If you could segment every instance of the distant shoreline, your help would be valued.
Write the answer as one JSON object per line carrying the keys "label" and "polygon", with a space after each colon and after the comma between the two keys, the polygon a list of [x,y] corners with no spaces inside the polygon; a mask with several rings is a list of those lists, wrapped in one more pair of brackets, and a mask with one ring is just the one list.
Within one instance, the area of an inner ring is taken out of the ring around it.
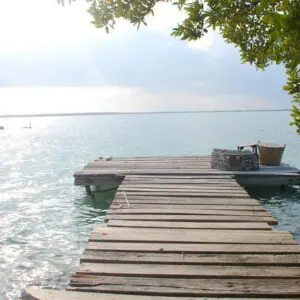
{"label": "distant shoreline", "polygon": [[48,117],[54,117],[77,116],[81,116],[104,115],[129,115],[152,114],[181,114],[204,113],[215,113],[238,112],[271,112],[288,111],[292,111],[289,109],[268,109],[266,110],[219,110],[197,111],[174,111],[140,112],[96,112],[74,113],[61,113],[39,114],[24,114],[4,115],[0,115],[0,118],[23,118]]}

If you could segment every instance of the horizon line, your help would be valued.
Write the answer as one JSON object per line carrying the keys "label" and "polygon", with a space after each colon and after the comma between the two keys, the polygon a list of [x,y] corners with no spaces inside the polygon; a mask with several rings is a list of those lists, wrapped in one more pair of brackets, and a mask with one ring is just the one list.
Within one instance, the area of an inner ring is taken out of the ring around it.
{"label": "horizon line", "polygon": [[83,112],[61,113],[48,113],[26,114],[10,114],[0,115],[0,118],[18,118],[25,117],[23,118],[30,117],[54,117],[73,116],[77,116],[100,115],[118,115],[122,114],[126,115],[135,114],[170,114],[193,113],[213,113],[236,112],[263,112],[286,111],[291,111],[291,109],[284,108],[282,109],[246,109],[224,110],[211,110],[189,111],[160,111],[138,112]]}

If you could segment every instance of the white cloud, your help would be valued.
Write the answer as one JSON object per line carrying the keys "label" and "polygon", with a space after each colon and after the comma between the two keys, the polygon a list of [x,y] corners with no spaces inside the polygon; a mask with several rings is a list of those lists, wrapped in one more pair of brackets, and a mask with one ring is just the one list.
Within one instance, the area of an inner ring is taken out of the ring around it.
{"label": "white cloud", "polygon": [[[127,41],[130,36],[141,34],[126,21],[118,21],[116,29],[108,35],[104,30],[96,29],[91,23],[92,18],[87,11],[88,3],[79,0],[63,7],[57,4],[57,0],[0,0],[0,38],[1,44],[0,53],[6,55],[16,55],[23,56],[27,54],[38,54],[42,52],[49,52],[64,49],[68,51],[76,51],[77,48],[89,47],[96,40],[108,41],[119,40]],[[175,6],[168,3],[158,3],[155,8],[155,16],[147,18],[148,22],[148,26],[142,29],[143,32],[151,31],[165,36],[169,36],[173,28],[184,19],[185,13],[178,10]],[[215,40],[214,35],[208,35],[208,37],[194,43],[186,43],[192,48],[206,51],[212,48]]]}
{"label": "white cloud", "polygon": [[152,31],[157,32],[164,35],[170,35],[170,32],[171,34],[173,28],[177,26],[177,24],[184,20],[185,16],[186,16],[184,12],[183,11],[179,11],[176,6],[172,5],[169,3],[158,2],[155,7],[154,12],[154,16],[149,16],[146,21],[148,25],[147,28]]}
{"label": "white cloud", "polygon": [[195,41],[192,41],[188,42],[188,46],[196,50],[198,50],[207,51],[211,49],[219,37],[217,33],[213,31],[211,31],[208,33],[200,39]]}
{"label": "white cloud", "polygon": [[130,36],[129,24],[123,24],[116,29],[112,34],[108,35],[103,30],[97,29],[91,24],[91,15],[87,12],[88,4],[84,1],[77,1],[64,7],[60,6],[55,0],[0,0],[0,28],[1,46],[0,53],[11,55],[23,55],[27,53],[31,54],[66,49],[74,51],[78,48],[89,47],[89,44],[93,43],[95,39],[110,40],[117,38],[122,38],[125,34]]}
{"label": "white cloud", "polygon": [[[149,30],[165,35],[170,35],[173,29],[186,18],[186,13],[183,11],[179,11],[177,7],[168,3],[159,2],[156,6],[154,11],[156,16],[152,17],[148,17],[147,21]],[[213,31],[211,31],[200,39],[195,41],[186,42],[188,46],[196,50],[207,51],[211,50],[215,44],[220,38],[219,34]]]}

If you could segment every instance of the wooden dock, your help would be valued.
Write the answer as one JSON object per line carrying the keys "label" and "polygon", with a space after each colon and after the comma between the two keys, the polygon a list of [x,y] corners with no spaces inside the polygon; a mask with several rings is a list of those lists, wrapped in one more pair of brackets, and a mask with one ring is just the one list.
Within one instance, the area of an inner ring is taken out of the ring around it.
{"label": "wooden dock", "polygon": [[[195,165],[194,159],[186,157],[179,160],[172,158],[168,159],[180,172],[170,174],[165,162],[155,162],[155,167],[150,157],[141,162],[139,158],[129,160],[125,164],[129,174],[115,173],[116,168],[112,163],[110,177],[116,176],[122,179],[108,212],[106,227],[97,227],[92,233],[80,261],[80,266],[77,271],[71,278],[67,291],[54,291],[28,290],[34,299],[63,299],[146,300],[155,299],[160,300],[179,299],[183,300],[202,299],[254,299],[283,299],[300,299],[300,247],[289,232],[273,230],[271,225],[277,224],[277,220],[262,207],[257,200],[251,199],[245,189],[238,184],[232,174],[212,174],[207,166],[207,159],[203,158]],[[94,162],[84,170],[93,171],[98,162]],[[190,172],[196,168],[202,169],[202,174]],[[147,174],[136,172],[147,168]],[[138,171],[131,172],[132,168]]]}
{"label": "wooden dock", "polygon": [[300,185],[300,173],[298,169],[284,164],[280,166],[260,166],[259,171],[242,171],[231,172],[212,169],[210,165],[210,156],[171,156],[167,157],[164,156],[160,157],[128,157],[118,158],[114,157],[102,158],[97,159],[89,163],[80,171],[74,173],[75,185],[82,186],[100,186],[108,184],[119,184],[121,179],[128,175],[153,176],[163,176],[177,178],[174,176],[191,176],[195,179],[203,179],[203,182],[208,179],[217,178],[221,179],[229,176],[237,181],[240,185],[247,186],[255,185],[270,186],[295,185]]}

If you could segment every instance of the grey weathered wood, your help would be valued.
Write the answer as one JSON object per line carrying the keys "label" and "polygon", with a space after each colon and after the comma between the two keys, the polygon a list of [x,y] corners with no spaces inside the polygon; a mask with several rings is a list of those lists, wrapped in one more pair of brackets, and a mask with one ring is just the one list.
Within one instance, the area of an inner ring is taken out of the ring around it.
{"label": "grey weathered wood", "polygon": [[180,168],[193,169],[200,169],[207,170],[211,169],[210,164],[207,162],[166,162],[162,161],[152,162],[134,162],[130,163],[118,162],[111,161],[105,162],[100,162],[96,161],[98,162],[92,162],[88,163],[85,167],[85,169],[110,168],[115,168],[120,169],[124,168],[126,169],[130,168],[143,169],[150,168],[148,169],[165,168],[163,167],[171,168],[182,169]]}
{"label": "grey weathered wood", "polygon": [[135,221],[111,220],[107,223],[109,227],[118,227],[149,228],[179,228],[186,229],[190,228],[199,229],[221,229],[226,230],[224,229],[245,230],[272,230],[271,226],[266,223],[262,222],[244,222],[246,223],[238,222],[175,222],[153,221]]}
{"label": "grey weathered wood", "polygon": [[283,268],[271,266],[266,267],[260,266],[225,266],[211,265],[207,265],[200,267],[197,265],[186,265],[166,264],[162,268],[160,264],[134,264],[116,263],[112,264],[108,263],[81,263],[79,270],[76,274],[80,275],[87,274],[85,275],[110,276],[135,276],[148,277],[193,278],[270,278],[277,279],[281,278],[284,279],[291,278],[300,279],[300,267],[293,267]]}
{"label": "grey weathered wood", "polygon": [[[288,173],[284,180],[294,180],[298,173],[289,169],[280,172],[266,169],[262,172],[223,172],[209,168],[209,157],[195,157],[185,157],[111,158],[92,161],[82,171],[75,174],[75,183],[91,186],[100,184],[105,180],[109,179],[119,186],[107,216],[108,223],[106,228],[95,229],[88,242],[79,271],[71,279],[70,284],[80,291],[120,294],[136,294],[140,296],[159,297],[168,296],[177,297],[228,296],[243,297],[248,296],[261,298],[273,296],[300,295],[298,284],[300,279],[300,248],[288,232],[272,231],[268,224],[277,224],[276,220],[259,205],[258,201],[251,199],[247,192],[241,186],[241,177],[250,182],[268,180],[278,183]],[[281,290],[282,282],[289,284],[289,289],[285,284]],[[238,183],[234,177],[240,178]]]}
{"label": "grey weathered wood", "polygon": [[241,297],[239,299],[246,297],[259,297],[264,296],[269,298],[273,296],[276,297],[299,297],[300,291],[299,279],[288,278],[272,279],[267,278],[263,279],[249,279],[225,278],[221,280],[219,278],[215,279],[166,278],[123,277],[95,276],[76,276],[71,279],[71,284],[75,290],[85,291],[133,294],[143,295],[170,296],[174,298],[174,296],[203,297],[211,296],[219,297],[228,296]]}
{"label": "grey weathered wood", "polygon": [[[204,204],[211,205],[239,205],[256,206],[260,204],[257,200],[245,198],[225,198],[219,197],[221,198],[213,197],[195,197],[191,198],[191,197],[178,196],[174,197],[166,196],[158,196],[160,197],[150,196],[146,195],[138,196],[131,195],[129,199],[130,203],[158,204],[170,204],[174,205],[178,204],[189,205],[200,205]],[[116,195],[114,202],[117,203],[122,203],[125,199],[123,194],[121,193]]]}
{"label": "grey weathered wood", "polygon": [[238,194],[249,194],[241,187],[226,187],[218,186],[218,184],[212,185],[205,185],[197,186],[193,185],[189,187],[181,187],[180,185],[176,185],[172,187],[167,187],[163,185],[156,187],[152,185],[147,186],[149,187],[144,187],[137,184],[133,186],[129,186],[125,184],[122,184],[118,187],[119,191],[125,191],[129,193],[144,192],[158,192],[187,193],[185,194],[194,193],[192,194],[199,193],[221,193],[225,194],[225,195],[229,193]]}
{"label": "grey weathered wood", "polygon": [[231,174],[216,175],[212,174],[208,174],[205,178],[202,174],[198,175],[193,174],[189,175],[182,175],[178,174],[172,175],[150,174],[138,175],[140,174],[135,174],[129,175],[131,174],[127,175],[126,176],[126,180],[164,180],[162,179],[169,180],[205,180],[228,181],[235,182],[235,176]]}
{"label": "grey weathered wood", "polygon": [[129,242],[102,242],[88,242],[85,248],[89,250],[108,251],[130,251],[137,252],[135,251],[148,252],[157,252],[161,253],[165,252],[192,253],[227,253],[256,254],[289,254],[296,253],[300,254],[300,245],[265,244],[225,244],[213,243],[207,244],[175,243],[169,243],[159,242],[155,243],[137,242],[133,243]]}
{"label": "grey weathered wood", "polygon": [[139,188],[138,186],[135,188],[118,187],[118,193],[123,192],[123,191],[131,195],[138,194],[144,194],[148,193],[150,194],[183,195],[191,195],[195,196],[205,194],[219,195],[223,195],[225,197],[237,197],[242,196],[240,197],[245,197],[245,196],[249,198],[249,194],[243,190],[237,190],[239,189],[231,190],[224,190],[216,188],[216,190],[212,187],[208,189],[180,189],[180,187],[176,189],[171,189],[157,188],[159,189],[151,188]]}
{"label": "grey weathered wood", "polygon": [[[170,297],[158,296],[152,296],[136,295],[128,294],[130,295],[122,294],[109,294],[103,293],[99,294],[98,291],[92,292],[82,292],[57,290],[43,289],[30,288],[26,288],[26,292],[28,296],[27,296],[29,300],[73,300],[104,300],[171,300]],[[176,297],[176,299],[181,300],[216,300],[216,298],[200,297]],[[268,300],[282,300],[288,298],[269,298],[268,296]],[[252,300],[258,298],[244,298],[243,296],[243,300]],[[232,300],[232,298],[221,298],[224,300]],[[261,297],[258,299],[262,299]],[[101,280],[101,278],[98,279]]]}
{"label": "grey weathered wood", "polygon": [[278,169],[266,168],[262,171],[238,172],[231,172],[211,169],[210,164],[211,158],[208,156],[170,157],[156,156],[158,157],[120,158],[113,157],[111,160],[100,159],[90,162],[82,171],[74,173],[76,185],[88,185],[85,179],[89,180],[91,185],[103,184],[110,177],[115,182],[112,176],[136,176],[135,179],[148,178],[158,176],[171,179],[187,176],[193,179],[199,178],[206,179],[210,178],[221,179],[229,178],[237,176],[239,181],[242,185],[261,184],[296,184],[300,184],[300,176],[297,168],[284,168]]}
{"label": "grey weathered wood", "polygon": [[[174,209],[179,209],[183,211],[188,209],[192,211],[193,210],[218,210],[223,211],[221,210],[236,211],[250,211],[254,212],[259,211],[263,212],[267,211],[261,206],[257,205],[251,205],[253,206],[247,205],[225,205],[195,204],[191,207],[188,205],[179,204],[175,205],[171,204],[152,204],[134,203],[130,203],[130,210],[134,211],[137,209],[143,209],[144,211],[150,209],[157,209],[168,210],[172,211]],[[127,208],[127,201],[122,203],[118,203],[118,201],[113,201],[110,206],[110,212],[111,212],[117,209],[123,208]]]}
{"label": "grey weathered wood", "polygon": [[122,177],[105,175],[106,174],[102,175],[89,176],[83,175],[76,175],[74,180],[74,184],[80,186],[87,186],[85,185],[94,186],[110,185],[114,185],[118,186],[121,183],[122,179]]}
{"label": "grey weathered wood", "polygon": [[[212,197],[220,198],[224,197],[225,198],[250,198],[248,194],[244,193],[226,193],[215,191],[207,192],[209,191],[197,192],[193,193],[189,192],[167,192],[161,191],[163,192],[157,192],[147,191],[141,192],[137,191],[129,192],[126,191],[126,194],[131,197],[132,196],[158,196],[165,197],[163,196],[170,197],[177,197],[181,196],[190,197],[203,197],[214,198]],[[117,195],[123,194],[122,193],[122,192],[118,190]]]}
{"label": "grey weathered wood", "polygon": [[116,169],[112,168],[104,170],[100,169],[84,169],[78,172],[73,173],[75,176],[84,175],[91,175],[89,176],[98,175],[108,175],[112,176],[114,175],[118,176],[135,175],[154,175],[156,174],[160,176],[165,175],[169,176],[172,175],[178,175],[195,176],[193,175],[203,176],[214,175],[217,179],[219,175],[244,176],[258,176],[263,178],[265,176],[272,176],[275,178],[279,176],[284,176],[291,177],[300,176],[295,172],[282,172],[266,171],[262,172],[256,171],[224,171],[213,169],[203,169],[205,170],[197,169],[187,169],[189,170],[181,169],[174,169],[170,168],[158,169],[134,169],[136,170],[128,169]]}
{"label": "grey weathered wood", "polygon": [[221,186],[216,184],[214,185],[202,185],[198,186],[192,185],[186,185],[184,186],[179,184],[169,185],[153,185],[155,184],[144,185],[136,184],[132,185],[124,184],[122,183],[118,188],[119,190],[130,191],[177,191],[184,192],[182,191],[190,192],[209,191],[215,191],[227,193],[245,193],[245,191],[242,187],[238,186],[239,187]]}
{"label": "grey weathered wood", "polygon": [[278,223],[276,219],[272,217],[258,216],[236,216],[214,215],[144,215],[120,214],[113,215],[108,215],[107,220],[139,220],[141,221],[146,220],[151,221],[149,220],[156,221],[171,221],[190,222],[188,221],[197,222],[211,222],[209,221],[218,222],[224,222],[228,221],[233,222],[265,222],[271,225],[275,225]]}
{"label": "grey weathered wood", "polygon": [[[206,160],[210,161],[210,155],[204,155],[198,156],[200,155],[164,155],[156,156],[152,155],[154,156],[138,156],[122,157],[120,156],[116,157],[112,157],[113,162],[115,160],[125,161],[140,160],[144,161],[147,160],[162,160],[160,159],[169,160],[196,160],[194,159],[200,160],[198,159]],[[95,160],[103,160],[99,158]]]}
{"label": "grey weathered wood", "polygon": [[139,252],[127,252],[105,251],[86,250],[80,261],[82,263],[127,263],[136,264],[140,263],[163,264],[176,264],[199,265],[222,265],[229,266],[233,265],[248,266],[300,266],[300,254],[270,255],[272,254],[214,254],[202,253],[198,254],[192,253],[151,253],[147,252],[143,253]]}
{"label": "grey weathered wood", "polygon": [[159,237],[166,235],[168,235],[171,239],[179,235],[179,238],[195,238],[196,240],[202,237],[202,236],[206,237],[208,236],[212,237],[221,235],[224,240],[227,235],[240,236],[250,237],[255,236],[265,236],[270,237],[281,236],[288,237],[292,238],[292,235],[287,231],[262,231],[240,230],[234,230],[230,229],[226,230],[210,229],[196,230],[187,228],[175,230],[171,228],[169,229],[143,228],[131,229],[133,228],[111,228],[100,226],[94,229],[93,233],[100,234],[106,237],[108,235],[125,235],[129,236],[130,234],[135,235],[141,235],[147,234],[148,236]]}
{"label": "grey weathered wood", "polygon": [[273,217],[269,213],[265,211],[241,210],[231,210],[230,208],[226,209],[201,209],[194,207],[193,209],[189,208],[149,208],[137,208],[133,209],[129,208],[112,208],[108,211],[108,215],[122,214],[147,215],[152,214],[157,215],[161,214],[166,215],[218,215],[241,216],[258,216]]}
{"label": "grey weathered wood", "polygon": [[187,185],[209,185],[214,184],[239,187],[240,186],[236,181],[235,179],[225,179],[219,178],[221,179],[199,178],[200,179],[194,178],[184,178],[186,177],[180,178],[163,178],[159,177],[151,178],[143,178],[145,177],[139,178],[130,178],[130,176],[126,176],[123,182],[121,183],[126,184],[136,184],[134,183],[141,184],[168,184],[172,185],[176,184]]}
{"label": "grey weathered wood", "polygon": [[238,230],[206,230],[184,229],[167,229],[145,228],[105,228],[97,228],[91,235],[89,241],[102,241],[135,242],[143,242],[154,243],[159,242],[182,243],[199,243],[242,244],[284,244],[291,245],[296,243],[292,236],[287,232],[260,231]]}

